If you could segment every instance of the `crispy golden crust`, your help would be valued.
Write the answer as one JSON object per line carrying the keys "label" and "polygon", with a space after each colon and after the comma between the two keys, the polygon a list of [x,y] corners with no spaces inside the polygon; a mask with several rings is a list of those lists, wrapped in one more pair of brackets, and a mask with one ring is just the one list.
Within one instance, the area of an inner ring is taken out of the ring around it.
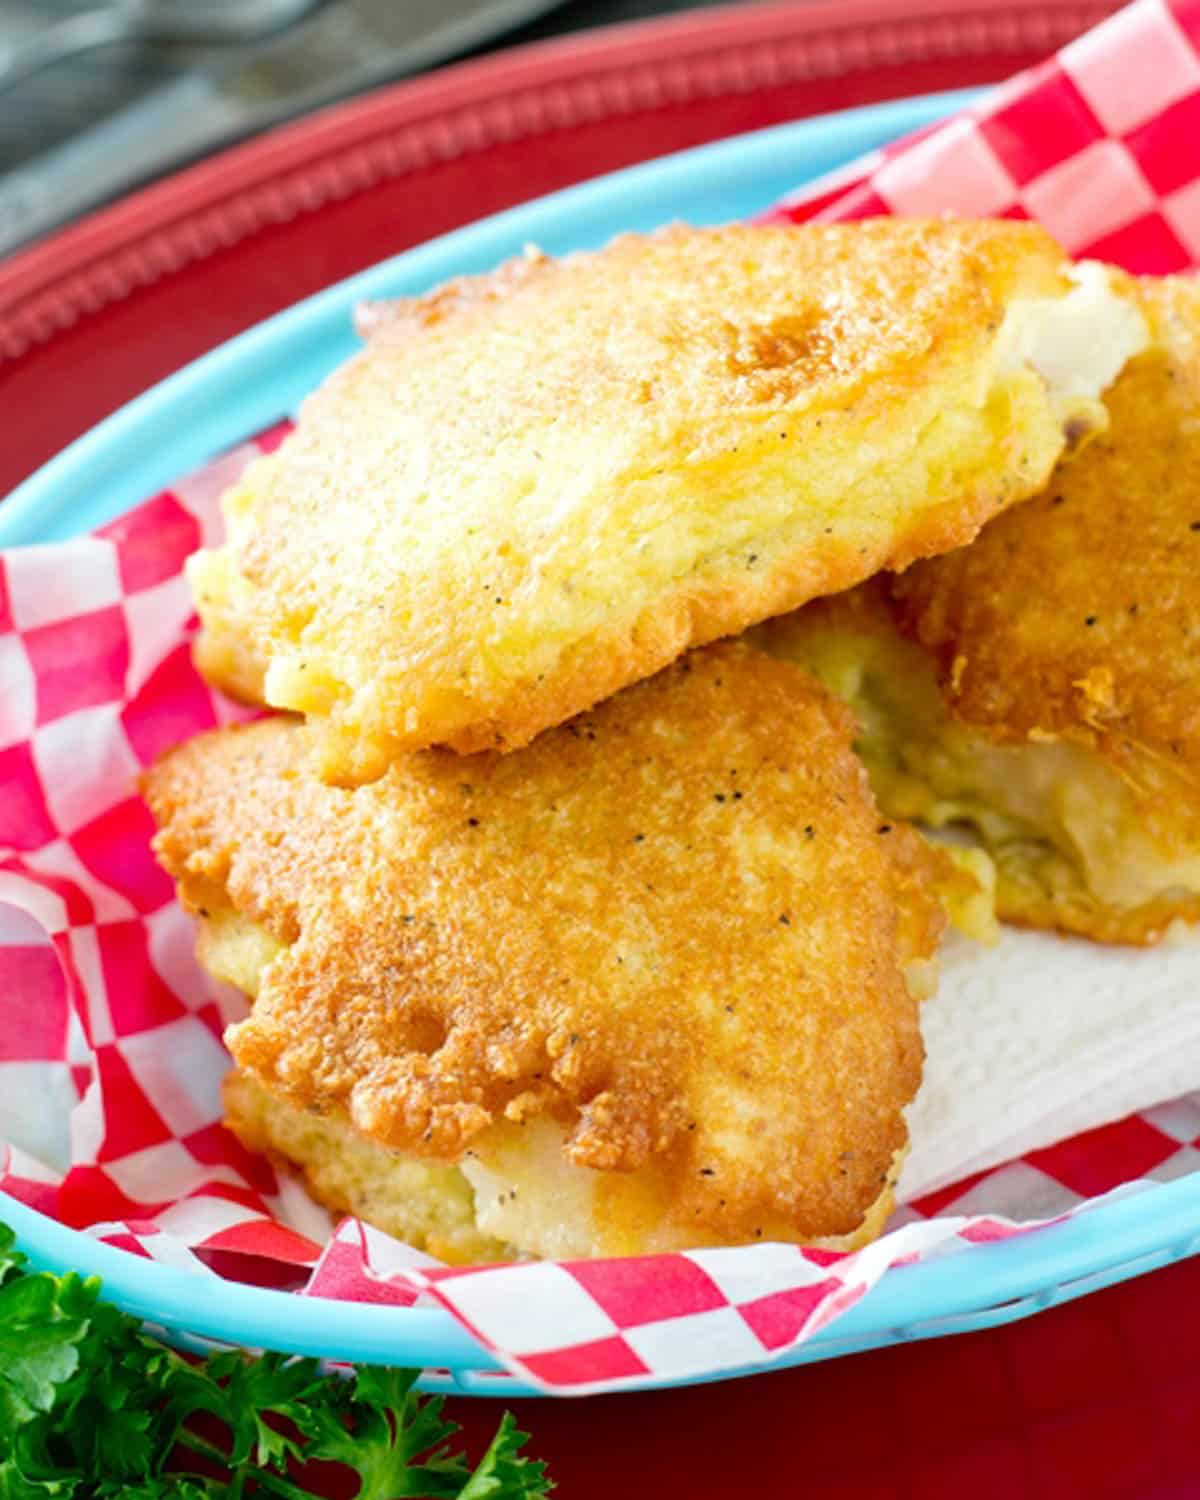
{"label": "crispy golden crust", "polygon": [[[522,1255],[576,1257],[602,1254],[659,1253],[719,1243],[719,1237],[702,1227],[663,1221],[661,1204],[642,1192],[638,1174],[597,1174],[600,1186],[576,1221],[553,1180],[543,1185],[529,1172],[522,1178],[520,1194],[509,1179],[501,1189],[501,1202],[521,1200],[523,1210],[508,1209],[509,1239],[501,1240],[483,1230],[476,1221],[481,1208],[459,1168],[397,1153],[362,1136],[341,1116],[315,1115],[268,1092],[259,1082],[234,1069],[222,1086],[227,1125],[249,1150],[267,1155],[277,1171],[291,1171],[300,1177],[309,1196],[336,1215],[350,1214],[451,1264],[509,1261]],[[815,1247],[849,1253],[878,1237],[894,1207],[894,1190],[907,1148],[897,1154],[886,1182],[854,1232],[804,1241]],[[620,1214],[633,1205],[639,1222],[622,1224]]]}
{"label": "crispy golden crust", "polygon": [[630,1247],[660,1225],[691,1242],[854,1235],[872,1206],[882,1213],[894,1157],[907,1139],[901,1111],[918,1087],[922,1054],[916,1001],[904,983],[904,966],[931,953],[942,925],[913,835],[898,826],[885,833],[850,744],[850,716],[801,670],[737,646],[702,651],[510,756],[460,757],[438,750],[404,757],[379,782],[352,792],[322,784],[307,766],[306,729],[282,718],[200,737],[164,758],[147,777],[146,794],[161,829],[155,848],[193,911],[231,905],[287,946],[262,972],[252,1017],[228,1037],[240,1068],[288,1102],[344,1113],[367,1138],[450,1161],[488,1130],[551,1117],[564,1127],[566,1159],[602,1171],[599,1211],[620,1220],[607,1242]]}
{"label": "crispy golden crust", "polygon": [[[750,635],[756,645],[810,668],[855,710],[860,722],[856,747],[869,770],[875,794],[884,813],[941,826],[957,822],[973,823],[991,858],[995,881],[971,891],[969,872],[939,869],[936,887],[957,925],[986,940],[986,906],[993,903],[996,916],[1010,924],[1083,936],[1102,943],[1150,946],[1164,939],[1174,923],[1200,921],[1200,894],[1163,877],[1158,895],[1119,902],[1096,886],[1121,880],[1122,869],[1143,870],[1148,846],[1144,833],[1164,811],[1171,831],[1165,853],[1197,853],[1182,834],[1190,814],[1179,802],[1133,797],[1153,768],[1132,788],[1090,749],[1072,749],[1068,763],[1047,760],[1055,738],[1013,739],[949,716],[945,684],[938,681],[935,657],[898,633],[889,579],[880,576],[842,595],[815,601],[797,613],[768,622]],[[1045,795],[1040,808],[1016,789],[1040,785]],[[1100,881],[1088,863],[1104,855]],[[1113,836],[1126,842],[1105,849]]]}
{"label": "crispy golden crust", "polygon": [[[1132,363],[1107,395],[1110,430],[1060,467],[1042,495],[991,523],[971,547],[917,565],[894,582],[893,597],[901,628],[935,654],[951,714],[1002,742],[1066,740],[1096,754],[1113,767],[1133,793],[1141,818],[1167,853],[1200,842],[1200,446],[1200,278],[1171,278],[1138,283],[1155,346]],[[1160,912],[1147,920],[1161,927]]]}
{"label": "crispy golden crust", "polygon": [[1176,278],[1137,284],[1153,342],[1106,393],[1110,430],[1059,466],[1044,493],[991,522],[970,547],[918,564],[896,580],[879,579],[762,628],[762,643],[815,666],[814,648],[837,665],[839,642],[862,641],[857,674],[854,649],[842,652],[846,692],[866,702],[870,730],[862,744],[880,801],[887,809],[937,823],[960,817],[979,826],[996,864],[998,915],[1015,924],[1072,932],[1101,942],[1147,945],[1161,940],[1175,921],[1200,921],[1200,465],[1200,279]]}
{"label": "crispy golden crust", "polygon": [[345,1122],[296,1108],[271,1096],[258,1082],[235,1069],[226,1076],[222,1091],[227,1125],[249,1150],[268,1155],[276,1168],[297,1170],[309,1195],[335,1215],[351,1214],[446,1262],[475,1263],[513,1259],[513,1250],[476,1228],[472,1189],[454,1166],[396,1155],[356,1134]]}
{"label": "crispy golden crust", "polygon": [[1200,896],[1184,894],[1165,896],[1130,909],[1120,909],[1107,905],[1082,887],[1049,891],[1026,882],[1018,883],[1001,878],[997,884],[997,915],[1010,925],[1083,937],[1102,944],[1149,947],[1159,944],[1175,925],[1200,922]]}
{"label": "crispy golden crust", "polygon": [[[1062,413],[1029,369],[993,378],[996,332],[1013,298],[1061,296],[1063,257],[1044,232],[1029,224],[887,221],[844,226],[677,229],[556,262],[538,255],[370,315],[370,344],[306,403],[296,432],[226,497],[231,542],[190,569],[204,625],[197,661],[216,684],[319,719],[323,774],[345,784],[372,779],[400,751],[440,742],[462,751],[516,747],[700,643],[971,538],[985,520],[1042,485],[1063,448]],[[1096,421],[1097,403],[1081,401],[1068,426]]]}

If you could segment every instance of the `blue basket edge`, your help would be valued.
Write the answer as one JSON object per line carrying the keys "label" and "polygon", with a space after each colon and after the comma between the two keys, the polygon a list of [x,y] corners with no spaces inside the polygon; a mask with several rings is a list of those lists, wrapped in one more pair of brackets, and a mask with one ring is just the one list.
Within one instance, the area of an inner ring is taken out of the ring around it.
{"label": "blue basket edge", "polygon": [[[975,1328],[1010,1320],[1010,1305],[1042,1294],[1041,1307],[1071,1298],[1076,1281],[1093,1291],[1137,1273],[1147,1255],[1171,1261],[1200,1252],[1200,1173],[1168,1183],[1149,1184],[1022,1235],[892,1270],[856,1305],[806,1343],[747,1366],[687,1380],[645,1381],[625,1388],[656,1388],[759,1373],[891,1343],[941,1335],[941,1330],[921,1326],[971,1317]],[[443,1309],[397,1308],[322,1299],[220,1281],[220,1307],[197,1306],[197,1289],[209,1285],[205,1277],[136,1257],[62,1225],[0,1191],[0,1217],[10,1223],[34,1268],[58,1272],[79,1268],[81,1242],[88,1246],[85,1273],[100,1276],[112,1300],[131,1314],[172,1331],[241,1345],[358,1363],[404,1364],[472,1373],[501,1370],[499,1363]],[[536,1394],[517,1381],[497,1381],[495,1395]],[[1032,1306],[1015,1311],[1019,1317],[1040,1309]]]}

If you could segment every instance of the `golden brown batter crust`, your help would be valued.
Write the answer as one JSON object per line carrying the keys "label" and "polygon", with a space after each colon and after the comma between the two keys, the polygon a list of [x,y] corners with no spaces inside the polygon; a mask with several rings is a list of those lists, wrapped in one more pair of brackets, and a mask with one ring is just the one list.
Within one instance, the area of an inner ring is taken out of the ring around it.
{"label": "golden brown batter crust", "polygon": [[563,1124],[569,1161],[616,1175],[607,1212],[702,1243],[854,1234],[870,1208],[887,1211],[886,1182],[907,1136],[901,1112],[919,1084],[922,1052],[915,999],[904,982],[905,965],[932,953],[942,926],[918,839],[903,825],[883,825],[850,744],[851,717],[804,672],[742,646],[703,650],[509,756],[428,751],[403,757],[379,782],[351,791],[321,784],[307,762],[307,729],[283,718],[202,736],[168,755],[148,775],[145,792],[161,829],[155,848],[192,911],[234,907],[288,947],[262,971],[253,1014],[228,1037],[239,1068],[290,1103],[344,1113],[364,1136],[393,1147],[453,1161],[488,1127],[550,1117]]}
{"label": "golden brown batter crust", "polygon": [[1002,881],[997,885],[999,917],[1015,926],[1079,936],[1104,944],[1150,947],[1160,943],[1176,923],[1190,924],[1200,921],[1200,897],[1183,893],[1150,901],[1129,909],[1120,909],[1107,905],[1083,889],[1047,893],[1031,888],[1018,891],[1012,884]]}
{"label": "golden brown batter crust", "polygon": [[477,1229],[472,1191],[455,1166],[397,1155],[364,1138],[338,1117],[291,1106],[268,1093],[259,1083],[235,1069],[226,1076],[222,1091],[227,1126],[250,1151],[268,1155],[276,1169],[299,1171],[308,1195],[338,1217],[351,1214],[448,1263],[482,1263],[514,1259],[514,1250]]}
{"label": "golden brown batter crust", "polygon": [[[1166,852],[1200,843],[1200,278],[1143,279],[1138,288],[1156,346],[1131,364],[1106,396],[1111,428],[1057,470],[1050,485],[1035,499],[992,522],[971,546],[915,566],[894,582],[893,597],[901,627],[935,654],[946,701],[954,717],[1001,741],[1065,739],[1099,755],[1121,775],[1137,800],[1140,816]],[[1161,912],[1149,918],[1161,929]]]}
{"label": "golden brown batter crust", "polygon": [[[1025,369],[993,384],[992,345],[1013,299],[1062,295],[1064,257],[1042,230],[1029,224],[885,220],[845,226],[680,228],[556,261],[538,255],[391,307],[368,309],[369,345],[306,403],[297,429],[276,453],[255,463],[225,502],[232,540],[190,569],[205,628],[197,658],[208,678],[236,694],[306,713],[318,723],[323,774],[345,784],[372,779],[400,751],[441,742],[462,751],[515,747],[704,642],[971,538],[987,519],[1044,483],[1063,447],[1062,422],[1039,377]],[[1097,402],[1081,401],[1068,426],[1102,419]]]}

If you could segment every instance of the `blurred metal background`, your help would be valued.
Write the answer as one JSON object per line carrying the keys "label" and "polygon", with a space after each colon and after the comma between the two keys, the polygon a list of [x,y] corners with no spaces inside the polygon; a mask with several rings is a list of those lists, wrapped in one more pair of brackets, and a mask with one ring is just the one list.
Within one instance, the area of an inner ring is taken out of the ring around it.
{"label": "blurred metal background", "polygon": [[[60,0],[0,0],[0,254],[6,253],[92,208],[205,154],[331,102],[455,58],[596,26],[691,8],[714,0],[361,0]],[[53,56],[82,41],[94,44],[58,61]],[[26,75],[5,83],[5,64],[24,69]]]}

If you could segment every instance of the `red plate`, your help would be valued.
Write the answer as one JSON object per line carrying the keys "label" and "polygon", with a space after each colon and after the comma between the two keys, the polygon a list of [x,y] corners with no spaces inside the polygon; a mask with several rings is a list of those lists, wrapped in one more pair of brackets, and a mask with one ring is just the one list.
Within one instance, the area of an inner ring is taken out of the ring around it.
{"label": "red plate", "polygon": [[[951,0],[843,0],[835,6],[754,6],[682,16],[498,55],[380,91],[259,139],[166,181],[0,265],[0,494],[104,415],[202,351],[320,287],[430,236],[585,177],[726,135],[833,109],[997,79],[1043,56],[1112,8],[1108,0],[976,0],[964,9]],[[1006,1328],[864,1355],[731,1384],[578,1403],[517,1403],[538,1452],[551,1459],[563,1500],[648,1500],[652,1497],[874,1497],[1162,1500],[1200,1494],[1200,1257]],[[458,1401],[454,1414],[478,1443],[498,1415],[492,1403]]]}

